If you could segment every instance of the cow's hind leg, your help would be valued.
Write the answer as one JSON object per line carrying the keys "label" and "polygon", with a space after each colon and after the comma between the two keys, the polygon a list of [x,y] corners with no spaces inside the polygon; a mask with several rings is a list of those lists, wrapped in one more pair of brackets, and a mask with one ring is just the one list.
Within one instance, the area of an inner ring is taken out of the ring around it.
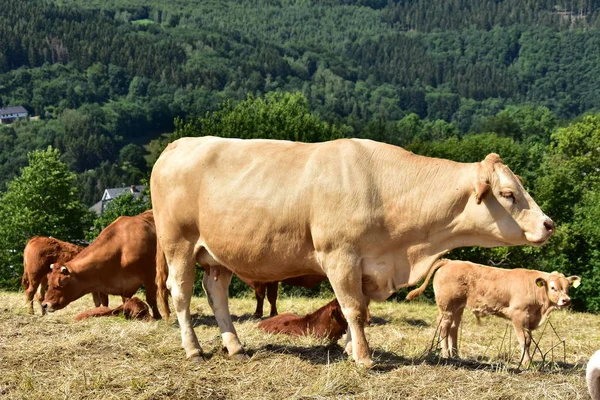
{"label": "cow's hind leg", "polygon": [[267,284],[267,290],[266,288],[267,297],[271,307],[270,316],[270,317],[274,317],[278,314],[276,305],[278,294],[278,290],[279,282],[277,281],[275,282],[271,282]]}
{"label": "cow's hind leg", "polygon": [[48,281],[47,277],[44,276],[44,277],[39,284],[38,289],[37,287],[36,299],[39,303],[42,314],[42,315],[46,315],[46,311],[42,304],[44,301],[45,296],[48,286]]}
{"label": "cow's hind leg", "polygon": [[218,279],[210,279],[206,273],[203,279],[203,286],[207,294],[209,304],[213,311],[222,336],[223,344],[227,349],[230,357],[237,359],[244,359],[248,358],[234,328],[229,309],[228,302],[228,289],[232,276],[232,272],[222,267],[210,267],[213,268],[219,268]]}
{"label": "cow's hind leg", "polygon": [[181,330],[182,346],[186,353],[187,358],[194,361],[202,361],[202,350],[200,346],[196,335],[193,329],[190,313],[190,304],[193,291],[195,268],[195,261],[193,255],[193,246],[187,243],[187,245],[174,248],[168,250],[163,247],[169,270],[166,285],[171,294],[176,312],[179,325]]}
{"label": "cow's hind leg", "polygon": [[254,315],[255,318],[261,318],[263,315],[263,309],[265,296],[267,285],[267,284],[261,282],[257,282],[255,285],[255,294],[257,305],[256,304],[256,309]]}
{"label": "cow's hind leg", "polygon": [[334,252],[323,256],[324,268],[330,281],[332,287],[340,305],[343,313],[348,323],[348,333],[351,341],[347,345],[347,350],[351,350],[348,346],[351,342],[352,356],[356,363],[365,367],[369,368],[373,365],[368,344],[365,336],[364,327],[367,316],[367,300],[362,291],[362,272],[360,268],[360,263],[357,258],[345,252]]}
{"label": "cow's hind leg", "polygon": [[[29,279],[27,288],[25,290],[26,304],[28,311],[29,314],[34,314],[33,301],[37,291],[39,284],[37,281]],[[43,307],[42,310],[43,312]]]}

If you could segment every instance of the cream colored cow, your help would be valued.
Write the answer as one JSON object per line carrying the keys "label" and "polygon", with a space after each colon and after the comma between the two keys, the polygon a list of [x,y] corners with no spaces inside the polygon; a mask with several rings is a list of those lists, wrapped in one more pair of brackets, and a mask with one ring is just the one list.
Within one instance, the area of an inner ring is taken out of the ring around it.
{"label": "cream colored cow", "polygon": [[570,301],[568,290],[571,285],[577,287],[580,283],[580,278],[576,276],[567,277],[557,272],[548,273],[540,271],[523,269],[506,269],[490,267],[465,261],[451,260],[441,260],[433,266],[421,287],[410,292],[406,298],[410,300],[421,294],[424,290],[435,271],[439,269],[434,278],[433,285],[439,313],[438,318],[442,348],[442,355],[446,357],[456,355],[457,351],[458,330],[465,307],[471,309],[478,319],[483,316],[494,315],[511,320],[518,340],[521,346],[521,360],[527,366],[531,361],[529,350],[532,338],[531,331],[536,329],[542,323],[552,310],[569,305]]}
{"label": "cream colored cow", "polygon": [[435,260],[453,248],[467,246],[542,245],[554,231],[554,224],[539,208],[517,178],[496,154],[490,154],[483,162],[461,163],[415,155],[401,148],[368,140],[346,139],[314,144],[268,140],[246,140],[203,137],[178,139],[165,149],[155,164],[151,178],[151,189],[158,239],[168,265],[167,286],[172,294],[182,334],[182,344],[188,358],[200,360],[202,352],[191,324],[189,308],[196,261],[206,267],[219,269],[219,279],[204,279],[205,288],[230,356],[243,357],[244,351],[233,326],[228,307],[228,287],[232,272],[246,280],[275,281],[310,274],[327,275],[349,325],[347,351],[360,364],[372,366],[371,357],[364,330],[368,300],[383,301],[398,289],[415,284],[426,275]]}

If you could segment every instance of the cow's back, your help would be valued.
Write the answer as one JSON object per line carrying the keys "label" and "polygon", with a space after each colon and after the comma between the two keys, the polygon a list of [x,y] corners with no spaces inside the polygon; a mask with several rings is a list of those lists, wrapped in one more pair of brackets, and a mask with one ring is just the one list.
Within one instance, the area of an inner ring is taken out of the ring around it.
{"label": "cow's back", "polygon": [[[259,276],[262,281],[274,281],[302,275],[323,273],[314,253],[343,243],[376,244],[376,240],[364,241],[364,235],[382,228],[384,215],[375,175],[378,170],[375,155],[387,146],[369,141],[344,140],[315,144],[262,140],[241,140],[206,137],[181,139],[169,145],[155,164],[151,179],[155,216],[159,229],[175,230],[169,236],[178,237],[199,235],[201,243],[210,253],[239,276],[254,280]],[[395,148],[397,152],[408,153],[401,149]]]}

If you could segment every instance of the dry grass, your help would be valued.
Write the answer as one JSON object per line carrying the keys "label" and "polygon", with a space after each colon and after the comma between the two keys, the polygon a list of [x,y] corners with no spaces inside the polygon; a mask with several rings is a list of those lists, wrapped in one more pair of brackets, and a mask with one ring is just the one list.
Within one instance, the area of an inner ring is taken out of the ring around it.
{"label": "dry grass", "polygon": [[[465,315],[460,343],[463,359],[446,361],[427,351],[436,330],[436,306],[420,303],[381,303],[370,306],[375,323],[366,331],[379,367],[369,371],[358,368],[343,355],[341,343],[332,345],[310,338],[297,339],[263,333],[249,316],[255,305],[253,299],[232,299],[231,305],[239,335],[252,357],[250,361],[240,362],[229,360],[222,350],[218,330],[205,299],[193,298],[192,309],[200,342],[211,359],[200,365],[186,362],[180,344],[179,330],[175,323],[155,322],[135,322],[113,317],[74,322],[72,317],[93,304],[89,295],[62,310],[43,318],[38,314],[31,316],[25,313],[23,293],[0,293],[0,398],[12,399],[141,399],[178,398],[285,399],[357,398],[398,399],[587,399],[584,377],[584,364],[593,351],[600,347],[600,316],[555,311],[550,319],[565,344],[564,361],[562,344],[546,355],[549,362],[541,368],[524,371],[516,370],[518,360],[514,333],[502,340],[508,322],[495,318],[486,318],[480,327],[469,313]],[[326,303],[328,299],[280,299],[279,307],[282,312],[307,313]],[[548,326],[540,342],[541,349],[547,351],[560,340]],[[512,362],[501,361],[508,347]],[[112,304],[119,304],[117,298],[111,298]],[[541,329],[534,336],[540,337]]]}

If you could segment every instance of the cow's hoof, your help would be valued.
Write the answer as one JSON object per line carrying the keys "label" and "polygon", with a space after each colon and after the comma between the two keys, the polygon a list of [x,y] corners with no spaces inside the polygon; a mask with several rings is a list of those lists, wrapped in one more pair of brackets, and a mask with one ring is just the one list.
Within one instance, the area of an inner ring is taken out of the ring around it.
{"label": "cow's hoof", "polygon": [[201,355],[196,355],[189,358],[188,359],[191,363],[200,364],[202,364],[206,362],[206,359]]}
{"label": "cow's hoof", "polygon": [[366,359],[364,360],[357,360],[356,363],[359,367],[366,369],[371,369],[375,366],[374,362],[370,359]]}
{"label": "cow's hoof", "polygon": [[231,360],[240,361],[246,361],[250,359],[250,358],[247,354],[243,353],[237,353],[229,356]]}

